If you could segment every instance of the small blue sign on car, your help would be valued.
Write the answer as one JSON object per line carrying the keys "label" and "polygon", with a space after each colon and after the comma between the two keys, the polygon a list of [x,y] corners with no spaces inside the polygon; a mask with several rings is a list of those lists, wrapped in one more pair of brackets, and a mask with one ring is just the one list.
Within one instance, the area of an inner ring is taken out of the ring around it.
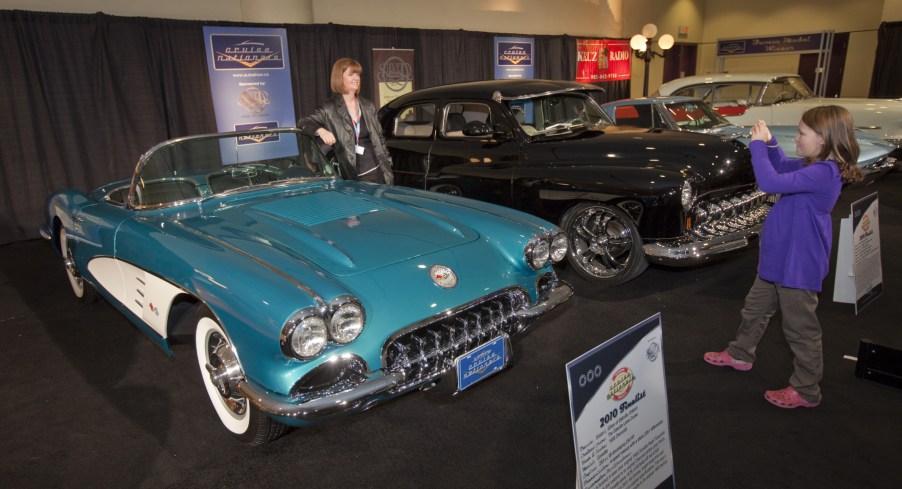
{"label": "small blue sign on car", "polygon": [[508,340],[506,336],[502,335],[466,353],[455,360],[455,364],[458,381],[458,391],[462,391],[476,383],[500,371],[507,365],[509,357],[508,350]]}

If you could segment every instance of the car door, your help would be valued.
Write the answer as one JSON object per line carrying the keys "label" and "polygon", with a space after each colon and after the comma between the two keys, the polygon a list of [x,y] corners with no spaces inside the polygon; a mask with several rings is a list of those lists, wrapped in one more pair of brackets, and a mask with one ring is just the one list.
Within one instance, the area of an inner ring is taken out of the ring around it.
{"label": "car door", "polygon": [[[511,204],[511,170],[520,159],[522,135],[516,130],[497,104],[492,101],[465,99],[442,100],[417,100],[393,110],[391,118],[383,121],[383,129],[387,136],[387,143],[392,156],[395,184],[463,196],[505,205]],[[471,131],[466,130],[469,123]]]}
{"label": "car door", "polygon": [[[448,193],[509,206],[511,202],[511,186],[512,170],[520,159],[520,138],[495,102],[476,100],[445,100],[436,118],[437,125],[429,155],[425,185],[430,190]],[[480,127],[489,129],[488,134],[476,135]]]}

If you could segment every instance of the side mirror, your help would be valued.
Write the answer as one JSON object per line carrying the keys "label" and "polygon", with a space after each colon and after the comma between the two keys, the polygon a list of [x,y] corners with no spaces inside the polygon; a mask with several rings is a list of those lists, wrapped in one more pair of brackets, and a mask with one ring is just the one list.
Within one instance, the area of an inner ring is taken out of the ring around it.
{"label": "side mirror", "polygon": [[463,135],[470,137],[486,137],[492,135],[492,130],[486,123],[478,121],[469,121],[465,126],[463,130]]}
{"label": "side mirror", "polygon": [[472,121],[467,123],[463,130],[463,134],[468,137],[481,137],[483,138],[490,137],[501,140],[507,140],[512,137],[510,132],[503,124],[495,124],[491,126],[483,122],[477,121]]}

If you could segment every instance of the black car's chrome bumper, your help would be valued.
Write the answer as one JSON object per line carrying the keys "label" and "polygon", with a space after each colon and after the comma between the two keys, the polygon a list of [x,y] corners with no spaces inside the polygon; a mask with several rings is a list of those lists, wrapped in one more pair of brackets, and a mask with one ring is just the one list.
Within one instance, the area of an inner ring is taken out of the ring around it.
{"label": "black car's chrome bumper", "polygon": [[709,238],[689,238],[672,242],[657,242],[644,245],[644,250],[647,260],[652,263],[673,266],[690,266],[698,264],[718,255],[747,247],[752,239],[760,235],[761,223],[745,229],[720,236]]}
{"label": "black car's chrome bumper", "polygon": [[[244,380],[240,380],[236,386],[237,390],[254,405],[263,411],[287,421],[296,420],[300,422],[320,420],[334,415],[351,413],[365,410],[377,403],[411,389],[408,376],[402,371],[389,372],[381,371],[376,378],[371,372],[366,380],[346,390],[302,401],[264,390]],[[573,293],[572,287],[564,281],[556,281],[545,288],[539,298],[532,304],[514,311],[512,315],[518,321],[529,321],[547,312],[569,299]],[[421,381],[424,383],[433,379],[424,377]]]}

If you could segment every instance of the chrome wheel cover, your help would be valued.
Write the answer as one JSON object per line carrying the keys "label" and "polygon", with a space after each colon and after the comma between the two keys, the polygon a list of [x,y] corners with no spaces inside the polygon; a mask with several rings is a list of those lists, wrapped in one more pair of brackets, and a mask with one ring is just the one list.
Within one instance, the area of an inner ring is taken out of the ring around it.
{"label": "chrome wheel cover", "polygon": [[628,223],[624,222],[620,217],[604,207],[594,206],[583,210],[574,218],[568,233],[570,244],[569,252],[575,263],[585,272],[595,277],[608,279],[618,276],[626,270],[634,259],[634,236]]}

